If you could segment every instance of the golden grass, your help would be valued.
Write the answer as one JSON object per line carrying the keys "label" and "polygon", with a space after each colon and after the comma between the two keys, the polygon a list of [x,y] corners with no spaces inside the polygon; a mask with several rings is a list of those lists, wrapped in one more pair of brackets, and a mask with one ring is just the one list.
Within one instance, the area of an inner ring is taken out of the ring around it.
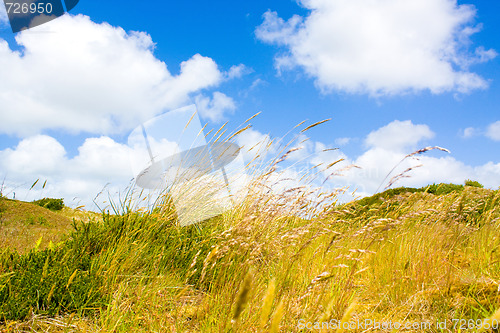
{"label": "golden grass", "polygon": [[[57,318],[32,317],[27,322],[6,324],[5,330],[15,332],[26,328],[55,331],[151,332],[297,332],[299,319],[311,322],[335,320],[346,322],[357,320],[389,321],[405,323],[446,321],[448,329],[459,319],[473,319],[496,318],[495,312],[500,306],[498,283],[500,279],[500,209],[497,203],[499,192],[466,188],[462,194],[456,193],[441,196],[419,193],[396,196],[358,215],[356,205],[333,207],[313,220],[280,217],[279,207],[264,210],[254,202],[244,204],[223,216],[224,231],[214,236],[218,244],[202,258],[197,258],[205,272],[200,280],[210,280],[208,289],[189,285],[175,274],[126,278],[116,285],[111,304],[96,318],[79,318],[72,316]],[[438,332],[433,328],[413,331]],[[363,332],[362,328],[348,331]]]}
{"label": "golden grass", "polygon": [[[198,228],[162,227],[170,220],[168,208],[147,214],[125,213],[123,229],[135,218],[141,219],[141,228],[133,231],[131,236],[117,238],[116,244],[97,261],[111,293],[110,303],[92,318],[70,314],[56,318],[46,318],[34,315],[21,322],[5,322],[0,329],[10,332],[32,331],[75,332],[287,332],[311,331],[300,327],[299,323],[318,323],[318,331],[365,332],[371,330],[361,326],[345,329],[342,324],[367,321],[407,324],[426,323],[430,325],[401,331],[424,332],[440,332],[436,323],[446,323],[446,332],[459,331],[460,320],[497,319],[500,306],[499,288],[500,274],[500,191],[467,187],[462,191],[438,196],[423,192],[397,195],[364,208],[356,203],[320,206],[300,188],[283,194],[266,191],[266,182],[281,159],[276,159],[269,172],[256,181],[245,200],[220,216],[200,224]],[[147,236],[156,230],[172,233],[173,237],[159,248],[152,248]],[[186,261],[173,266],[168,262],[161,266],[162,260],[172,253]],[[329,322],[339,323],[341,327],[324,327]]]}
{"label": "golden grass", "polygon": [[37,241],[41,238],[41,243],[39,248],[46,248],[50,242],[55,243],[59,242],[71,229],[72,219],[68,216],[64,214],[53,212],[47,209],[31,203],[1,198],[0,203],[2,207],[0,210],[0,248],[7,248],[14,249],[21,253],[25,252],[34,247]]}

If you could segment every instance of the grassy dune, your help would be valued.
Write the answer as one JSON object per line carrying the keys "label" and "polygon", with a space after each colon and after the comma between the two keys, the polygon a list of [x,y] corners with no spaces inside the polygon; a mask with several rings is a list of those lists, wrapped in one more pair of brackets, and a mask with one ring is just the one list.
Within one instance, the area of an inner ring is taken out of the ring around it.
{"label": "grassy dune", "polygon": [[26,253],[35,246],[38,240],[40,240],[38,248],[43,249],[47,247],[50,242],[57,243],[63,239],[72,229],[72,223],[73,219],[80,221],[87,221],[91,218],[99,218],[98,214],[71,209],[67,207],[57,211],[52,211],[34,203],[8,199],[0,197],[0,240],[1,248],[5,250],[9,248],[20,253]]}
{"label": "grassy dune", "polygon": [[[0,330],[10,332],[30,331],[75,332],[287,332],[311,331],[299,325],[329,322],[398,322],[403,324],[430,323],[426,326],[403,330],[417,332],[455,332],[466,321],[490,318],[500,306],[499,288],[500,274],[500,192],[465,185],[443,193],[399,189],[346,205],[331,205],[307,219],[295,217],[298,211],[308,214],[307,203],[299,190],[285,198],[270,194],[253,195],[236,208],[197,226],[179,228],[170,206],[159,207],[153,212],[127,212],[74,222],[72,232],[66,232],[66,221],[61,215],[46,215],[48,229],[65,225],[53,234],[65,233],[60,243],[43,248],[21,243],[3,249],[0,258]],[[5,217],[9,214],[24,203],[1,200]],[[0,234],[5,235],[12,220],[0,226]],[[345,331],[361,332],[370,327],[352,327]],[[40,226],[25,226],[37,230]]]}

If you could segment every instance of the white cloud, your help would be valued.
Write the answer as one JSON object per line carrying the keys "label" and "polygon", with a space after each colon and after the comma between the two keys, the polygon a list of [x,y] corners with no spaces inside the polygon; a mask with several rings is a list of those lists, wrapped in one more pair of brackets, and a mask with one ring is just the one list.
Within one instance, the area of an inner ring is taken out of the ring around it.
{"label": "white cloud", "polygon": [[367,150],[353,162],[362,169],[353,169],[346,173],[344,179],[340,178],[335,179],[342,184],[348,184],[353,189],[357,188],[361,192],[371,196],[379,187],[382,192],[392,177],[402,173],[408,168],[414,168],[406,174],[409,178],[402,178],[395,183],[392,187],[406,186],[413,187],[420,187],[434,183],[448,183],[463,184],[466,179],[472,179],[478,181],[487,187],[497,189],[500,185],[500,163],[489,162],[483,165],[477,166],[468,165],[456,159],[452,156],[448,155],[441,157],[419,156],[418,161],[411,159],[407,159],[400,165],[383,181],[388,174],[402,159],[405,155],[398,153],[378,148]]}
{"label": "white cloud", "polygon": [[387,0],[366,1],[362,0],[299,0],[300,4],[311,11],[307,17],[294,16],[287,21],[280,18],[276,12],[267,11],[264,15],[264,22],[256,30],[257,37],[265,42],[284,46],[285,52],[276,56],[276,66],[279,70],[300,67],[315,80],[316,85],[324,92],[339,91],[351,93],[365,93],[376,96],[386,94],[391,95],[426,90],[436,93],[451,91],[466,93],[472,90],[486,88],[488,84],[486,80],[467,69],[470,65],[490,60],[498,54],[493,50],[487,50],[481,46],[470,52],[470,36],[479,31],[479,27],[471,26],[477,10],[471,5],[457,5],[455,0],[403,0],[399,1]]}
{"label": "white cloud", "polygon": [[490,124],[487,130],[486,136],[495,141],[500,141],[500,121],[497,121],[497,122]]}
{"label": "white cloud", "polygon": [[236,106],[233,99],[224,94],[217,91],[213,93],[212,98],[204,96],[203,94],[196,96],[195,101],[199,113],[202,118],[209,119],[214,122],[218,122],[224,119],[225,113],[232,113],[236,108]]}
{"label": "white cloud", "polygon": [[348,144],[352,141],[352,138],[346,137],[342,137],[344,138],[339,138],[335,139],[335,144],[339,146],[344,146]]}
{"label": "white cloud", "polygon": [[324,143],[312,140],[304,134],[302,134],[297,137],[295,145],[291,149],[296,151],[290,153],[287,159],[294,162],[302,164],[303,162],[307,163],[309,167],[320,164],[327,165],[341,158],[345,158],[347,157],[337,149],[331,147],[327,147]]}
{"label": "white cloud", "polygon": [[102,136],[98,138],[87,138],[81,147],[78,148],[79,154],[68,162],[73,172],[83,178],[91,178],[103,181],[130,180],[134,176],[131,171],[129,156],[131,149],[125,145],[117,143],[112,139],[106,136]]}
{"label": "white cloud", "polygon": [[[17,35],[16,40],[22,51],[12,51],[4,40],[0,40],[0,133],[16,134],[22,136],[37,134],[44,129],[63,129],[73,132],[83,131],[100,134],[114,133],[133,128],[139,123],[152,117],[167,108],[174,108],[186,103],[192,94],[217,85],[224,80],[224,75],[212,59],[198,54],[180,64],[180,72],[177,76],[170,73],[165,63],[156,58],[153,53],[155,45],[150,36],[142,32],[125,32],[121,27],[113,27],[106,23],[98,24],[83,16],[64,15],[56,20]],[[51,33],[32,33],[50,26]],[[236,75],[237,69],[232,69],[232,76]]]}
{"label": "white cloud", "polygon": [[248,97],[251,92],[256,90],[260,88],[261,87],[268,85],[268,82],[259,78],[256,78],[249,87],[239,92],[239,96]]}
{"label": "white cloud", "polygon": [[[411,158],[404,159],[407,154],[412,153],[416,148],[424,148],[423,140],[431,139],[434,135],[428,126],[423,124],[414,125],[409,121],[396,121],[371,132],[365,138],[366,150],[359,156],[347,156],[340,150],[326,150],[327,146],[320,142],[308,140],[303,146],[303,150],[299,152],[300,157],[310,156],[303,166],[295,165],[291,166],[300,178],[305,173],[315,174],[315,170],[323,170],[322,177],[329,177],[324,186],[328,189],[349,187],[350,191],[357,190],[355,195],[371,195],[378,190],[382,191],[392,178],[402,173],[409,168],[413,169],[406,174],[408,178],[404,177],[396,182],[393,187],[403,186],[420,187],[433,183],[450,183],[463,184],[466,179],[476,180],[488,187],[495,189],[500,186],[500,163],[489,162],[480,166],[474,166],[468,165],[443,152],[436,154],[425,153]],[[326,171],[324,167],[340,159],[345,159]],[[353,199],[348,195],[344,195],[341,200],[348,200]],[[322,165],[311,171],[311,166]],[[321,182],[323,178],[316,178]],[[292,162],[298,159],[293,158]]]}
{"label": "white cloud", "polygon": [[469,128],[464,129],[462,134],[460,135],[464,138],[470,138],[477,135],[478,134],[478,130],[476,128],[472,127],[467,127]]}
{"label": "white cloud", "polygon": [[264,134],[256,130],[250,128],[241,133],[235,137],[236,143],[241,147],[241,151],[244,158],[247,163],[255,159],[260,161],[264,161],[267,156],[277,153],[277,148],[275,143],[271,138],[269,134]]}
{"label": "white cloud", "polygon": [[[6,194],[16,192],[16,198],[24,200],[35,200],[41,197],[63,197],[66,203],[73,206],[83,204],[89,209],[96,209],[92,201],[105,187],[116,200],[116,195],[119,191],[123,192],[133,177],[130,165],[129,156],[130,148],[114,141],[110,137],[88,138],[78,150],[78,155],[69,159],[64,148],[55,138],[44,135],[38,135],[24,139],[14,148],[0,151],[0,169],[6,180],[7,189],[2,190]],[[101,208],[105,206],[104,201],[108,201],[107,190],[99,200]],[[31,185],[38,179],[40,184],[30,190]],[[41,185],[47,180],[47,185],[43,190]]]}
{"label": "white cloud", "polygon": [[[130,154],[135,154],[131,147],[118,143],[106,136],[87,139],[78,149],[78,154],[70,158],[61,144],[54,138],[44,135],[37,135],[23,140],[15,147],[0,151],[0,178],[6,178],[6,187],[2,191],[10,197],[16,191],[16,198],[24,200],[34,200],[43,197],[63,197],[68,205],[84,204],[89,209],[95,209],[92,199],[105,188],[104,193],[97,199],[100,207],[105,207],[109,192],[112,198],[117,199],[117,193],[123,193],[134,175],[131,169]],[[492,161],[480,166],[468,165],[445,153],[438,155],[417,155],[418,159],[407,159],[396,168],[384,182],[384,177],[412,150],[398,146],[386,145],[384,140],[375,140],[376,144],[367,146],[367,150],[359,156],[348,156],[340,150],[329,150],[327,144],[309,139],[301,144],[304,150],[282,164],[274,180],[281,179],[272,187],[283,191],[283,186],[293,187],[300,185],[299,180],[311,181],[311,177],[303,177],[307,173],[317,181],[310,186],[324,186],[326,190],[347,186],[352,190],[357,189],[357,194],[372,195],[381,184],[381,191],[391,178],[411,167],[422,164],[407,174],[412,177],[400,179],[394,186],[407,186],[420,187],[433,182],[443,182],[462,183],[467,179],[476,180],[488,187],[496,189],[500,184],[500,163]],[[249,175],[262,170],[268,160],[279,154],[279,144],[269,136],[253,129],[249,129],[237,136],[236,141],[242,147],[242,151],[247,163],[257,156],[253,166],[256,170],[248,170]],[[399,126],[414,134],[405,139],[405,147],[418,145],[423,137],[428,136],[430,129],[425,125],[413,125],[408,122],[394,122],[368,134],[365,141],[390,133],[400,133],[393,128]],[[328,169],[325,167],[340,159],[345,160]],[[31,183],[40,178],[39,184],[30,191]],[[42,190],[41,185],[47,179],[47,186]],[[347,168],[351,165],[355,165],[360,168]],[[168,144],[169,149],[175,149],[172,145]],[[304,135],[300,140],[307,140]],[[321,170],[321,175],[314,175]]]}
{"label": "white cloud", "polygon": [[1,169],[9,172],[18,173],[21,169],[23,173],[33,174],[33,175],[53,172],[54,168],[57,168],[65,158],[66,153],[64,148],[58,141],[51,137],[47,136],[39,135],[22,140],[15,149],[7,149],[1,152],[0,153],[0,158],[2,165]]}
{"label": "white cloud", "polygon": [[[308,158],[310,154],[312,154],[314,150],[314,142],[310,138],[303,134],[300,134],[295,140],[294,145],[287,150],[294,150],[288,154],[287,159],[293,161],[301,161]],[[286,151],[283,152],[286,153]]]}
{"label": "white cloud", "polygon": [[474,168],[474,173],[476,177],[472,176],[468,179],[476,179],[483,184],[489,187],[496,189],[500,189],[500,163],[489,162],[481,166]]}
{"label": "white cloud", "polygon": [[408,149],[416,148],[416,146],[420,141],[433,138],[435,134],[431,131],[427,125],[415,125],[410,121],[400,121],[396,120],[377,130],[370,133],[366,138],[365,142],[369,147],[380,148],[393,151],[397,151],[399,152]]}
{"label": "white cloud", "polygon": [[259,78],[256,78],[252,83],[249,89],[249,90],[253,90],[259,87],[267,84],[267,82]]}
{"label": "white cloud", "polygon": [[[373,194],[381,185],[381,191],[386,186],[391,178],[403,172],[408,168],[413,168],[407,175],[411,177],[399,180],[393,187],[402,186],[420,187],[435,182],[439,182],[462,184],[467,179],[474,179],[488,187],[496,189],[500,186],[500,163],[496,164],[491,162],[481,166],[470,166],[443,152],[444,156],[436,157],[424,154],[416,155],[412,158],[406,159],[398,166],[405,156],[414,151],[415,147],[423,148],[421,141],[434,138],[434,134],[426,124],[415,125],[408,121],[403,122],[395,121],[383,127],[368,134],[365,141],[368,145],[369,149],[352,161],[362,169],[353,169],[347,173],[344,182],[367,194]],[[387,174],[396,166],[398,167],[389,175]],[[387,175],[387,179],[383,181]]]}
{"label": "white cloud", "polygon": [[243,64],[238,64],[240,65],[235,65],[231,67],[229,71],[225,73],[226,80],[227,79],[240,78],[245,75],[251,73],[253,70],[249,68]]}
{"label": "white cloud", "polygon": [[[64,148],[56,139],[45,135],[38,135],[24,139],[15,147],[0,151],[0,178],[6,180],[5,185],[0,190],[11,199],[15,193],[17,199],[29,201],[47,197],[64,198],[66,204],[73,207],[85,204],[86,209],[95,210],[99,208],[109,209],[109,203],[110,199],[117,203],[124,199],[123,195],[127,193],[128,187],[133,185],[132,179],[137,175],[133,170],[134,157],[140,158],[137,153],[142,153],[141,147],[134,147],[119,143],[106,136],[87,138],[83,144],[78,148],[78,154],[72,158],[68,157]],[[237,190],[244,178],[242,174],[243,164],[240,157],[226,167],[227,175],[232,178],[233,189]],[[149,195],[153,201],[159,192],[145,191],[141,198],[136,194],[142,190],[136,187],[135,196],[129,197],[133,204],[141,206],[145,204],[141,199]],[[153,152],[157,149],[167,149],[173,152],[179,149],[174,143],[165,141],[156,143],[151,141]],[[37,186],[30,190],[30,186],[39,178]],[[94,199],[98,196],[96,200],[97,207],[94,203]],[[41,187],[46,182],[47,186]]]}

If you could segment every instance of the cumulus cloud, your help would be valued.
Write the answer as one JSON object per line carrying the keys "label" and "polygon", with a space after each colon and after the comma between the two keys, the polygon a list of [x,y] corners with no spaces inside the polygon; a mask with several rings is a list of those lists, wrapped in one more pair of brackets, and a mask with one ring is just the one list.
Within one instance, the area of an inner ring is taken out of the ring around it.
{"label": "cumulus cloud", "polygon": [[65,158],[66,152],[63,146],[58,141],[51,137],[47,136],[35,136],[21,141],[15,149],[7,149],[0,153],[2,166],[2,170],[14,172],[17,170],[23,170],[23,172],[31,174],[37,174],[52,173]]}
{"label": "cumulus cloud", "polygon": [[370,133],[365,140],[366,145],[373,148],[381,148],[393,151],[401,151],[407,149],[415,148],[417,144],[423,140],[432,139],[435,135],[427,125],[414,125],[410,120],[402,121],[396,120],[381,128]]}
{"label": "cumulus cloud", "polygon": [[[10,198],[14,196],[18,199],[29,201],[45,197],[64,198],[66,204],[73,207],[83,205],[89,210],[108,209],[110,200],[119,203],[123,196],[134,183],[133,179],[143,168],[136,168],[142,160],[148,160],[148,156],[143,155],[145,148],[141,146],[136,146],[133,141],[128,145],[117,142],[106,136],[87,138],[79,148],[76,156],[70,158],[64,148],[55,138],[45,135],[37,135],[22,140],[17,146],[0,151],[0,177],[5,183],[0,186],[0,192]],[[232,188],[236,190],[243,184],[245,177],[243,173],[244,165],[239,156],[236,160],[226,166],[227,175],[231,178]],[[175,143],[164,141],[150,141],[153,151],[160,149],[161,153],[168,155],[180,149]],[[145,204],[141,199],[149,195],[154,202],[155,197],[159,192],[146,192],[140,199],[137,194],[127,199],[133,199],[132,203],[141,206]],[[29,188],[38,179],[38,186]],[[176,170],[172,170],[171,176],[174,176]],[[138,187],[136,193],[142,191]],[[45,182],[46,186],[41,188]]]}
{"label": "cumulus cloud", "polygon": [[102,181],[109,180],[128,180],[134,176],[131,171],[129,156],[131,149],[127,146],[116,142],[112,139],[106,136],[102,136],[97,138],[87,138],[81,147],[78,148],[78,155],[72,159],[68,161],[72,170],[82,178],[91,178],[98,179]]}
{"label": "cumulus cloud", "polygon": [[213,93],[212,98],[205,96],[202,94],[196,96],[195,101],[199,113],[202,118],[208,119],[214,122],[218,122],[224,119],[224,115],[227,113],[232,113],[236,108],[236,106],[233,99],[224,94],[217,91]]}
{"label": "cumulus cloud", "polygon": [[437,157],[423,155],[418,157],[418,160],[408,159],[402,163],[383,181],[388,174],[403,158],[404,154],[377,148],[367,151],[353,161],[360,169],[352,169],[346,173],[344,179],[339,178],[335,179],[342,184],[350,185],[354,189],[358,189],[359,193],[370,195],[374,193],[377,189],[382,190],[388,185],[390,179],[395,176],[402,173],[409,168],[413,169],[405,174],[410,177],[401,178],[392,187],[406,186],[415,187],[419,187],[434,183],[448,183],[463,184],[466,179],[471,179],[476,180],[490,188],[497,189],[500,185],[500,163],[489,162],[483,165],[477,166],[468,165],[445,153],[445,156]]}
{"label": "cumulus cloud", "polygon": [[365,141],[369,149],[353,160],[354,164],[360,167],[360,169],[353,169],[346,176],[346,181],[367,194],[372,194],[381,186],[382,190],[388,184],[388,180],[409,168],[413,168],[408,174],[409,178],[403,178],[394,186],[412,186],[417,187],[432,183],[446,182],[462,184],[466,179],[474,179],[489,187],[496,189],[500,184],[500,163],[496,164],[491,162],[481,166],[470,166],[445,153],[438,157],[427,155],[416,155],[412,158],[406,159],[383,181],[390,171],[408,154],[413,152],[415,147],[422,148],[429,144],[423,144],[424,140],[432,139],[435,135],[426,124],[413,124],[409,121],[395,121],[383,127],[368,134]]}
{"label": "cumulus cloud", "polygon": [[[387,184],[389,179],[409,168],[414,168],[408,174],[410,178],[403,178],[394,185],[419,187],[430,183],[439,182],[463,183],[467,179],[477,180],[488,187],[497,189],[500,184],[500,163],[491,161],[483,165],[475,166],[468,165],[445,153],[416,155],[417,160],[411,157],[398,165],[405,156],[413,151],[409,147],[422,145],[423,141],[431,137],[432,131],[425,125],[404,121],[391,123],[368,134],[365,139],[366,150],[358,156],[349,156],[340,150],[331,150],[329,145],[303,136],[299,138],[298,144],[302,149],[292,154],[289,159],[279,165],[276,188],[281,190],[283,186],[297,186],[302,181],[315,181],[308,184],[314,186],[322,186],[327,190],[342,187],[348,187],[359,195],[372,195],[379,187],[383,189]],[[0,177],[6,178],[6,186],[1,190],[11,198],[14,191],[17,199],[32,200],[45,196],[64,197],[67,204],[84,204],[89,209],[96,209],[92,200],[104,189],[104,193],[96,200],[100,207],[105,207],[109,192],[115,201],[119,192],[123,193],[135,175],[132,170],[129,156],[135,153],[132,147],[117,142],[106,136],[88,138],[78,149],[78,154],[70,158],[64,148],[56,139],[45,135],[38,135],[24,139],[15,147],[0,151]],[[243,155],[247,163],[258,157],[253,163],[256,172],[262,171],[265,162],[279,154],[279,143],[268,135],[250,128],[236,137],[236,141],[242,148]],[[390,137],[401,132],[397,129],[403,129],[410,134],[403,138],[404,144],[398,146],[387,144],[387,138],[397,142],[397,137]],[[39,185],[30,191],[30,187],[36,179],[40,179]],[[170,149],[176,149],[169,142],[159,143]],[[385,177],[397,164],[398,166],[384,182]],[[43,190],[40,185],[47,179],[47,186]],[[327,167],[340,159],[344,160],[327,169]]]}
{"label": "cumulus cloud", "polygon": [[[154,43],[148,34],[141,32],[125,32],[121,27],[114,27],[106,23],[98,24],[83,16],[64,15],[56,20],[15,36],[21,51],[13,51],[5,41],[0,39],[0,129],[0,133],[16,134],[24,137],[39,133],[45,129],[62,129],[72,132],[85,132],[97,134],[108,134],[130,129],[167,108],[174,108],[186,103],[192,94],[217,85],[226,78],[212,59],[197,54],[180,64],[180,73],[172,75],[165,64],[154,56]],[[52,33],[37,34],[32,32],[38,29],[44,29],[49,25]],[[242,67],[230,70],[231,76],[235,77]]]}
{"label": "cumulus cloud", "polygon": [[497,121],[497,122],[490,124],[487,130],[486,136],[495,141],[500,141],[500,121]]}
{"label": "cumulus cloud", "polygon": [[257,159],[264,160],[266,157],[277,153],[277,147],[275,142],[271,138],[269,134],[264,134],[257,130],[250,128],[239,134],[235,139],[237,144],[241,147],[241,151],[244,158],[247,162]]}
{"label": "cumulus cloud", "polygon": [[[131,170],[129,159],[130,148],[113,140],[109,137],[89,138],[78,148],[78,155],[72,158],[68,157],[64,147],[55,139],[46,135],[38,135],[24,139],[15,147],[0,151],[0,169],[6,181],[7,188],[3,190],[4,194],[11,192],[17,192],[16,198],[31,200],[37,199],[41,196],[64,197],[67,204],[83,204],[90,208],[95,209],[92,200],[105,186],[114,194],[125,189],[129,182],[134,176]],[[39,178],[39,183],[48,182],[45,190],[39,187],[29,190],[30,185]],[[108,199],[107,194],[100,198],[102,202]]]}
{"label": "cumulus cloud", "polygon": [[465,93],[475,89],[487,88],[488,81],[467,69],[470,65],[488,61],[497,56],[496,51],[480,46],[470,51],[470,36],[479,31],[479,27],[472,25],[477,10],[471,5],[459,5],[453,0],[424,0],[418,1],[404,0],[400,1],[386,0],[367,1],[359,0],[344,1],[340,0],[299,0],[300,4],[311,12],[305,17],[295,15],[286,21],[270,10],[264,14],[264,21],[256,30],[257,37],[262,41],[282,46],[285,51],[276,56],[275,63],[278,70],[300,67],[315,80],[316,85],[324,92],[338,91],[352,93],[366,93],[372,95],[390,95],[427,90],[435,94],[450,91]]}
{"label": "cumulus cloud", "polygon": [[[412,158],[404,159],[406,155],[413,152],[415,147],[422,148],[428,145],[425,141],[433,138],[434,134],[426,124],[414,124],[410,121],[395,121],[387,125],[373,131],[365,137],[365,151],[358,156],[348,156],[340,150],[328,150],[324,143],[316,141],[301,139],[303,148],[299,155],[309,157],[304,166],[298,169],[297,164],[292,166],[299,176],[307,172],[313,174],[318,170],[322,170],[322,176],[317,178],[327,190],[338,188],[347,187],[352,191],[356,190],[356,195],[371,195],[378,190],[383,190],[391,178],[411,168],[407,175],[396,182],[392,187],[403,186],[420,187],[428,184],[441,182],[462,184],[467,179],[477,180],[486,186],[495,189],[500,186],[500,164],[492,161],[480,166],[474,166],[468,165],[458,160],[451,155],[444,152],[416,155]],[[339,159],[344,159],[329,169],[324,168]],[[341,200],[353,200],[349,195],[344,195]],[[430,141],[431,145],[439,144]],[[320,166],[311,170],[316,165]],[[391,143],[395,141],[400,143]]]}

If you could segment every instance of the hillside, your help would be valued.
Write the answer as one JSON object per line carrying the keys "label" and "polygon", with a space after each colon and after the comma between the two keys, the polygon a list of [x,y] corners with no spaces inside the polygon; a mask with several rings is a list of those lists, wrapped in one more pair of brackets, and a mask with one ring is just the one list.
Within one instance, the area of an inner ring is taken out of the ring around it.
{"label": "hillside", "polygon": [[[305,206],[304,196],[287,197],[287,206],[281,199],[270,194],[255,196],[223,215],[196,226],[181,228],[176,226],[171,207],[159,207],[153,213],[130,212],[119,215],[102,215],[100,219],[77,223],[65,242],[44,250],[33,250],[24,255],[4,254],[0,256],[0,326],[11,331],[193,332],[294,332],[327,329],[334,331],[340,325],[350,325],[348,332],[383,331],[379,323],[397,323],[407,328],[402,331],[422,332],[457,331],[470,325],[471,331],[491,324],[493,319],[499,320],[500,242],[500,192],[472,186],[449,186],[441,184],[421,189],[395,189],[348,204],[331,206],[319,212]],[[299,211],[309,219],[291,217]]]}
{"label": "hillside", "polygon": [[25,202],[17,200],[13,200],[0,197],[0,248],[4,249],[9,248],[23,253],[34,247],[37,241],[41,239],[39,246],[40,250],[46,248],[50,242],[57,243],[67,234],[72,230],[71,226],[74,219],[81,220],[85,220],[92,216],[96,216],[96,214],[74,210],[66,207],[58,211],[53,211],[30,202]]}

